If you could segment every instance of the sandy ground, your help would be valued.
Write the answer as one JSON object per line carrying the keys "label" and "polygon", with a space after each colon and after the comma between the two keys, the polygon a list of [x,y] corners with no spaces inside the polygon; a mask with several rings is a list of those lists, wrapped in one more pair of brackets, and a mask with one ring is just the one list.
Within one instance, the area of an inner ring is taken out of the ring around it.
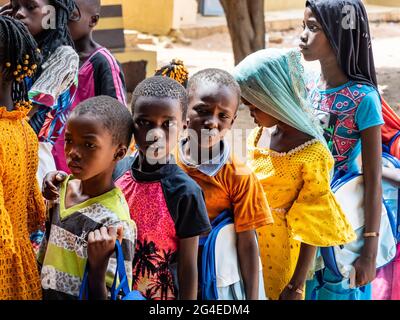
{"label": "sandy ground", "polygon": [[[381,24],[371,24],[371,32],[373,36],[373,47],[376,67],[378,76],[379,86],[385,98],[394,109],[400,114],[400,24],[392,23],[383,23]],[[221,68],[230,71],[234,65],[230,39],[228,34],[217,34],[205,38],[193,40],[191,45],[173,44],[172,48],[164,48],[162,44],[158,45],[158,66],[168,63],[172,58],[179,58],[184,61],[191,74],[204,68],[211,67]],[[284,41],[280,44],[269,43],[267,47],[283,47],[288,48],[297,46],[298,40],[298,36],[301,31],[300,27],[296,30],[289,31],[283,33],[266,35],[272,39],[281,35]],[[235,124],[235,128],[249,129],[255,126],[247,110],[241,110],[238,119]],[[318,64],[311,65],[317,69]]]}

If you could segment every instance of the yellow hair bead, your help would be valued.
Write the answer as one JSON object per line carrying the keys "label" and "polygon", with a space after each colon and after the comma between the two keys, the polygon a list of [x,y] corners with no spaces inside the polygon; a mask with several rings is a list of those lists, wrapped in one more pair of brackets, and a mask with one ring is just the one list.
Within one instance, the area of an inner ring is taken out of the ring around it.
{"label": "yellow hair bead", "polygon": [[29,59],[31,57],[29,55],[25,55],[25,59]]}
{"label": "yellow hair bead", "polygon": [[9,62],[8,62],[4,65],[8,68],[12,67],[11,66],[11,63]]}
{"label": "yellow hair bead", "polygon": [[26,59],[24,62],[24,65],[28,65],[29,63],[28,59],[27,61]]}

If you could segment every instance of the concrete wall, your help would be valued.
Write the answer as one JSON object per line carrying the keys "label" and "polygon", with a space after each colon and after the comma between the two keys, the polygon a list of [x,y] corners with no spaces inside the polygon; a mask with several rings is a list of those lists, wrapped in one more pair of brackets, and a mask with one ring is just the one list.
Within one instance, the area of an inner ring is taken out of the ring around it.
{"label": "concrete wall", "polygon": [[197,4],[196,0],[101,0],[102,5],[115,4],[122,4],[123,6],[124,23],[125,29],[132,29],[148,33],[160,35],[166,35],[172,29],[177,29],[183,24],[193,24],[196,22]]}
{"label": "concrete wall", "polygon": [[374,5],[387,6],[395,6],[400,7],[400,0],[369,0],[365,2],[368,4]]}
{"label": "concrete wall", "polygon": [[268,11],[278,11],[296,9],[300,9],[305,7],[305,0],[264,0],[265,2],[265,10]]}

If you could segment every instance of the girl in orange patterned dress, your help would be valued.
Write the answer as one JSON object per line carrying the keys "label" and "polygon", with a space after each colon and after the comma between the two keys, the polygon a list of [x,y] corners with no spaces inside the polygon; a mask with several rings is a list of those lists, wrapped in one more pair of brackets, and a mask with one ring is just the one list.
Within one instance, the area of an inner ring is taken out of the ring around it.
{"label": "girl in orange patterned dress", "polygon": [[45,208],[36,177],[38,158],[38,143],[36,135],[26,120],[30,107],[27,97],[25,78],[31,77],[39,66],[41,58],[36,43],[22,23],[8,17],[0,16],[0,300],[14,300],[19,299],[32,300],[41,299],[41,288],[38,271],[32,246],[29,239],[29,233],[37,229],[43,224],[45,215]]}

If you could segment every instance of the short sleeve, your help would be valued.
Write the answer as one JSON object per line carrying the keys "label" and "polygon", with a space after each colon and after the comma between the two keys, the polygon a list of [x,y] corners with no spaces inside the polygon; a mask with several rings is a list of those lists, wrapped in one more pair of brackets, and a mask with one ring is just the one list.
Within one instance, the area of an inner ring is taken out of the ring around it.
{"label": "short sleeve", "polygon": [[62,94],[74,85],[77,86],[79,66],[79,57],[72,47],[66,46],[62,46],[53,53],[42,66],[43,69],[41,74],[38,79],[34,82],[28,94],[30,99],[33,103],[51,108],[55,105],[60,95]]}
{"label": "short sleeve", "polygon": [[352,241],[356,238],[353,230],[330,188],[329,181],[330,181],[329,172],[333,165],[333,160],[329,157],[328,152],[323,150],[321,145],[321,152],[318,159],[305,163],[302,170],[303,186],[299,193],[298,197],[287,213],[287,222],[290,235],[293,239],[310,245],[324,247],[344,244]]}
{"label": "short sleeve", "polygon": [[357,109],[355,117],[356,123],[360,131],[376,126],[384,124],[382,113],[382,104],[379,95],[376,90],[374,90],[367,94],[362,100]]}
{"label": "short sleeve", "polygon": [[177,202],[177,207],[175,219],[174,218],[177,237],[182,239],[201,235],[211,231],[211,227],[206,207],[203,193],[199,187],[192,187],[181,195]]}
{"label": "short sleeve", "polygon": [[226,174],[227,179],[231,179],[229,190],[231,199],[233,206],[234,219],[235,229],[238,233],[257,229],[268,224],[272,224],[273,220],[269,206],[261,184],[253,172],[245,165],[234,159],[234,165],[229,170],[230,172]]}

